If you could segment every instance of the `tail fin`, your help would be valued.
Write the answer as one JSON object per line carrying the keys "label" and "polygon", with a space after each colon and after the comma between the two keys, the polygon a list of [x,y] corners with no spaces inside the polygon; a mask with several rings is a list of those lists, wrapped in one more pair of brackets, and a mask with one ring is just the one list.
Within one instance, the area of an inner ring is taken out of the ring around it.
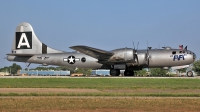
{"label": "tail fin", "polygon": [[57,53],[63,53],[63,51],[56,50],[49,47],[43,43],[39,40],[34,32],[33,28],[32,27],[29,23],[23,22],[18,25],[16,29],[14,40],[11,51],[12,53],[7,55],[22,56],[31,56],[36,54],[40,54]]}

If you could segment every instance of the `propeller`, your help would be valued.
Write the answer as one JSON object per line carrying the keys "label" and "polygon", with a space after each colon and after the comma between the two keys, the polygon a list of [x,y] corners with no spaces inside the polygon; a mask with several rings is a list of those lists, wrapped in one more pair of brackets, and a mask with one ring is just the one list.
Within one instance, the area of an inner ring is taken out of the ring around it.
{"label": "propeller", "polygon": [[149,60],[150,56],[149,55],[149,50],[152,48],[150,47],[147,48],[146,59],[146,64],[149,65]]}
{"label": "propeller", "polygon": [[148,47],[148,40],[147,42],[147,46],[146,59],[146,63],[149,67],[149,60],[150,56],[149,55],[149,50],[153,47]]}
{"label": "propeller", "polygon": [[139,62],[137,54],[137,51],[138,47],[139,43],[138,41],[137,48],[137,49],[135,49],[134,42],[132,40],[134,48],[133,51],[133,53],[134,61],[137,61],[137,65],[139,66]]}

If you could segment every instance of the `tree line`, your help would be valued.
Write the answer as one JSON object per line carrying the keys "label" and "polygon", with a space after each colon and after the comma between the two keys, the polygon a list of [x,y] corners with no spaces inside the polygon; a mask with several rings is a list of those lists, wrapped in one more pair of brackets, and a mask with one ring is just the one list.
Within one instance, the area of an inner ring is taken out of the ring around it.
{"label": "tree line", "polygon": [[[59,70],[63,71],[67,71],[66,70],[70,71],[71,74],[75,73],[90,74],[91,74],[92,69],[88,69],[76,68],[72,68],[63,66],[53,67],[52,66],[48,67],[40,67],[42,66],[34,68],[29,69],[29,70],[36,70],[43,71],[48,70],[46,71],[50,70],[61,71]],[[20,65],[18,65],[15,63],[11,64],[13,65],[7,67],[1,68],[0,67],[0,72],[7,72],[11,74],[17,74],[18,70],[21,70],[22,69]],[[25,68],[25,70],[28,70],[28,69],[28,68]]]}
{"label": "tree line", "polygon": [[11,64],[13,65],[7,67],[1,68],[0,67],[0,72],[7,72],[11,74],[17,74],[18,70],[22,69],[20,65],[18,65],[15,63]]}

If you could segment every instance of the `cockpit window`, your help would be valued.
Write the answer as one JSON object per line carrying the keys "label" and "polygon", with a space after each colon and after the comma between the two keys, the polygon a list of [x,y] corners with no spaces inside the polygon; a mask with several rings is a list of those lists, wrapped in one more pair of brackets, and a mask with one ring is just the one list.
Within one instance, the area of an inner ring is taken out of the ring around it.
{"label": "cockpit window", "polygon": [[176,54],[176,51],[173,51],[172,54]]}

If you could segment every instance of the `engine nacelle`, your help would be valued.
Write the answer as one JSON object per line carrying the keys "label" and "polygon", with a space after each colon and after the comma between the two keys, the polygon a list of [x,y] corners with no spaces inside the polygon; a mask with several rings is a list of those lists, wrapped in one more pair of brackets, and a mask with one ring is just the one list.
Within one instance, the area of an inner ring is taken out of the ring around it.
{"label": "engine nacelle", "polygon": [[111,51],[115,54],[107,61],[116,62],[122,62],[135,61],[134,58],[134,50],[131,48],[121,48],[123,49],[118,49]]}
{"label": "engine nacelle", "polygon": [[130,48],[121,48],[123,49],[118,49],[111,51],[115,54],[107,61],[114,62],[125,62],[127,66],[139,66],[143,65],[141,66],[147,65],[147,55],[146,50],[142,51],[138,51],[137,54],[134,49]]}

